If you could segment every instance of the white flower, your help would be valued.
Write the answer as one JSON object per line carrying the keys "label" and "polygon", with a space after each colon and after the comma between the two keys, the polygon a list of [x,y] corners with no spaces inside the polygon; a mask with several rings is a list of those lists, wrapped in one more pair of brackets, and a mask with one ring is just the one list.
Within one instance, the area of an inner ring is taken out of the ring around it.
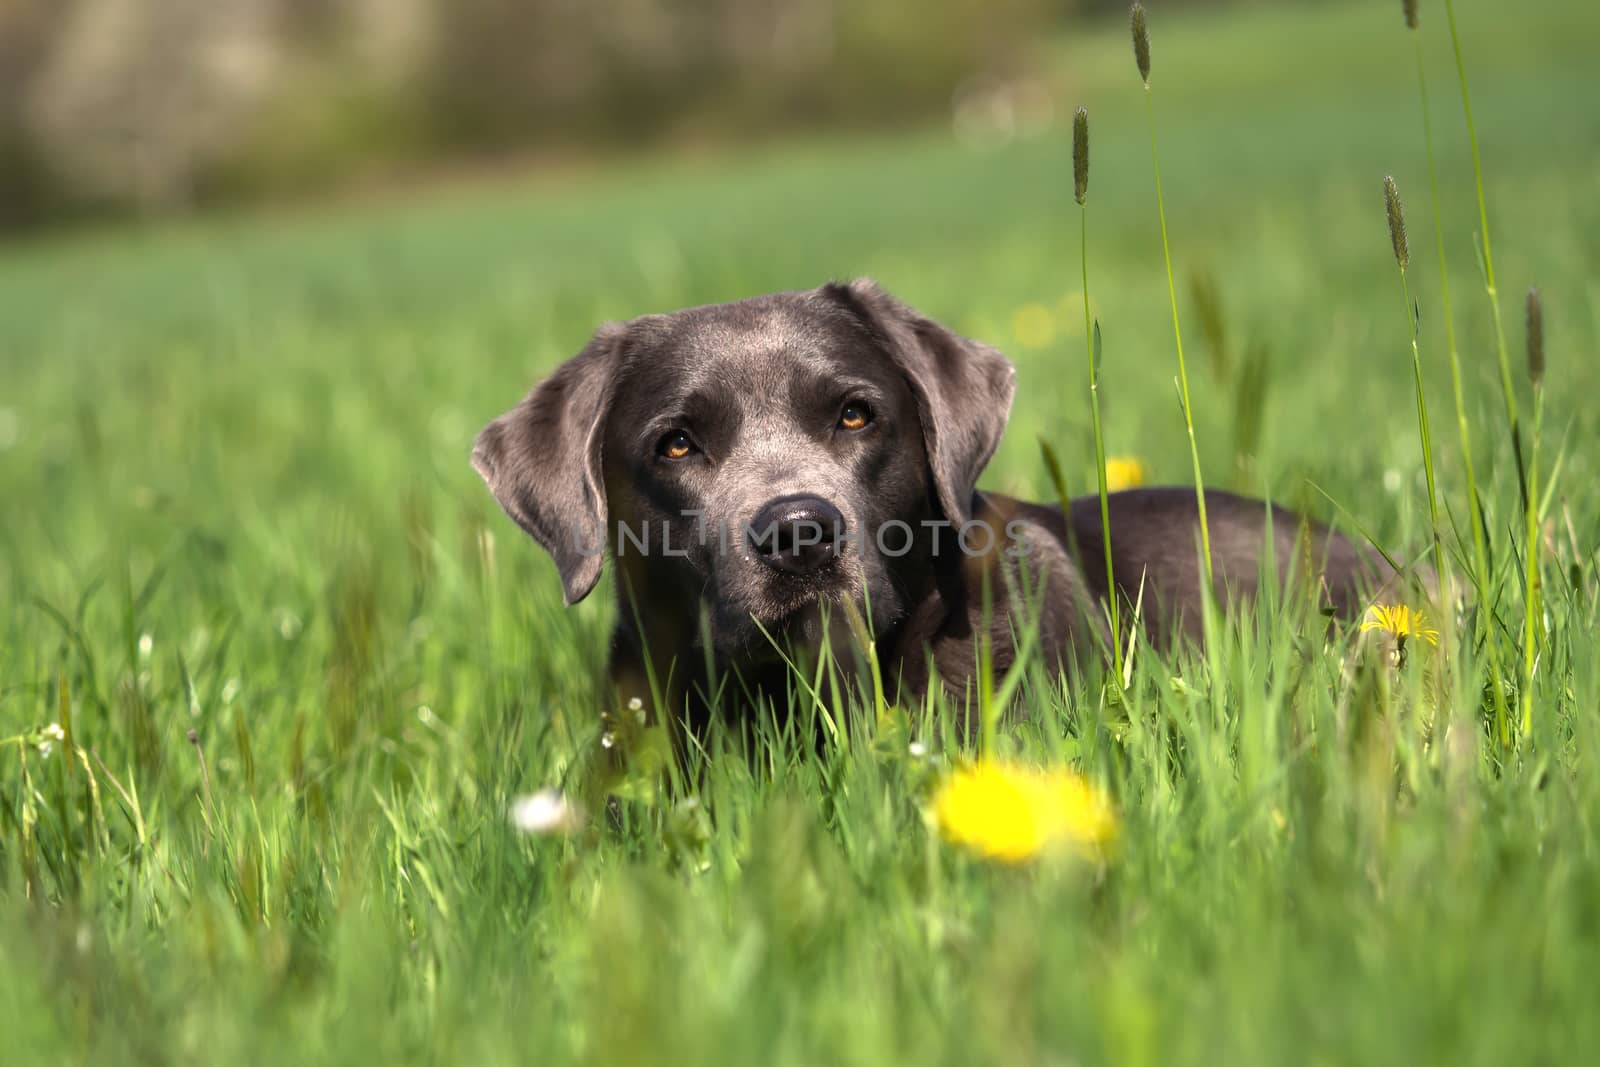
{"label": "white flower", "polygon": [[926,744],[920,741],[912,741],[909,746],[909,753],[913,759],[922,759],[926,757],[927,753],[927,748]]}
{"label": "white flower", "polygon": [[299,635],[303,628],[303,623],[299,616],[287,608],[280,607],[275,614],[275,624],[281,638],[286,641],[291,641]]}
{"label": "white flower", "polygon": [[550,787],[514,798],[509,811],[509,818],[516,829],[524,833],[544,836],[568,833],[578,828],[581,823],[581,816],[575,807],[570,804],[559,789]]}
{"label": "white flower", "polygon": [[34,738],[35,745],[42,758],[47,758],[51,755],[56,744],[65,741],[65,731],[59,723],[51,723],[38,731]]}

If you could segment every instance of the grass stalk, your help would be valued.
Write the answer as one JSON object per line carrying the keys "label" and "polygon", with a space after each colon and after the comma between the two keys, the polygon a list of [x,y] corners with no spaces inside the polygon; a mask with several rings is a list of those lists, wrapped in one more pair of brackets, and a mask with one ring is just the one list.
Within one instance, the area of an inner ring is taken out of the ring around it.
{"label": "grass stalk", "polygon": [[1428,417],[1418,335],[1418,317],[1410,294],[1408,277],[1409,253],[1402,206],[1394,179],[1386,176],[1384,183],[1387,217],[1399,273],[1412,354],[1418,422],[1428,498],[1430,527],[1434,549],[1435,565],[1443,582],[1448,564],[1443,550],[1438,508],[1430,424]]}
{"label": "grass stalk", "polygon": [[[1481,263],[1486,294],[1490,303],[1496,338],[1496,346],[1502,392],[1526,526],[1536,526],[1537,501],[1530,489],[1524,465],[1519,415],[1498,296],[1480,152],[1472,110],[1469,85],[1452,0],[1444,0],[1459,82],[1472,159],[1479,220]],[[1497,681],[1495,695],[1497,720],[1504,716],[1504,698]],[[1485,625],[1486,639],[1491,648],[1491,665],[1498,658],[1492,647],[1495,640],[1492,625]],[[1502,745],[1508,747],[1512,740],[1503,724],[1499,732]],[[1485,601],[1485,608],[1492,611],[1492,607]]]}
{"label": "grass stalk", "polygon": [[1150,90],[1150,55],[1147,20],[1143,4],[1135,3],[1132,8],[1131,23],[1136,62],[1143,81],[1163,251],[1179,368],[1179,392],[1191,454],[1208,597],[1215,594],[1214,575],[1204,485],[1193,420],[1164,207],[1153,101]]}
{"label": "grass stalk", "polygon": [[1525,505],[1529,497],[1522,461],[1519,415],[1497,289],[1480,154],[1463,55],[1451,0],[1444,0],[1459,80],[1472,160],[1479,218],[1482,263],[1486,293],[1490,302],[1496,335],[1497,350],[1503,397],[1518,467],[1519,484]]}
{"label": "grass stalk", "polygon": [[[1490,581],[1489,558],[1472,447],[1471,428],[1466,409],[1458,341],[1454,325],[1450,280],[1444,239],[1436,158],[1431,120],[1431,108],[1420,36],[1417,32],[1415,6],[1407,7],[1407,22],[1412,31],[1428,171],[1434,235],[1440,276],[1441,300],[1460,450],[1467,486],[1473,558],[1472,580],[1477,602],[1487,604]],[[1497,644],[1486,626],[1482,625],[1482,613],[1477,635],[1488,642],[1491,679],[1496,703],[1503,705],[1504,695]],[[1441,604],[1443,620],[1447,626],[1454,625],[1454,605]],[[1441,599],[1447,597],[1449,588],[1441,573]],[[1507,714],[1501,706],[1498,717],[1503,722]]]}
{"label": "grass stalk", "polygon": [[1087,110],[1080,107],[1074,117],[1073,159],[1074,163],[1074,195],[1080,209],[1080,260],[1085,332],[1101,526],[1113,658],[1116,678],[1123,678],[1123,655],[1121,637],[1119,595],[1115,580],[1109,519],[1108,482],[1098,383],[1099,338],[1091,316],[1087,263],[1088,118]]}

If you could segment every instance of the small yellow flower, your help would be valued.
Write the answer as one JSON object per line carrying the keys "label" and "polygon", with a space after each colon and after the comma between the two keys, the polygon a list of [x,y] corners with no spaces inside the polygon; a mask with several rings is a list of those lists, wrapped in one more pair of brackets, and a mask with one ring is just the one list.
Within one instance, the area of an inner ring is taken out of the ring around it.
{"label": "small yellow flower", "polygon": [[1118,456],[1106,458],[1106,476],[1108,493],[1138,487],[1146,484],[1148,473],[1147,467],[1139,458],[1130,456]]}
{"label": "small yellow flower", "polygon": [[1361,631],[1379,630],[1392,634],[1402,645],[1409,637],[1419,637],[1431,644],[1438,646],[1438,631],[1427,627],[1424,615],[1404,604],[1396,605],[1373,605],[1369,610],[1369,618],[1361,623]]}
{"label": "small yellow flower", "polygon": [[1018,308],[1012,316],[1012,332],[1020,346],[1027,348],[1045,348],[1054,341],[1057,331],[1056,319],[1048,307],[1039,303],[1029,303]]}
{"label": "small yellow flower", "polygon": [[[1065,293],[1055,305],[1055,313],[1063,324],[1081,322],[1084,310],[1083,292],[1080,288]],[[1100,318],[1100,307],[1097,299],[1091,296],[1090,305],[1092,318]]]}
{"label": "small yellow flower", "polygon": [[934,816],[944,838],[985,857],[1015,864],[1066,844],[1093,855],[1100,855],[1116,836],[1116,820],[1106,793],[1068,770],[1049,772],[989,761],[955,772],[940,788],[934,799]]}

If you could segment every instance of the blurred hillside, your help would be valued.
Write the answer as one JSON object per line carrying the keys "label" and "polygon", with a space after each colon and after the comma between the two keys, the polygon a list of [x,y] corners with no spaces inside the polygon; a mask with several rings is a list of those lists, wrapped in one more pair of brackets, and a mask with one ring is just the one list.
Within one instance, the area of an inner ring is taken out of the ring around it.
{"label": "blurred hillside", "polygon": [[962,86],[1005,86],[1026,80],[1040,42],[1073,11],[1106,5],[1060,0],[660,0],[121,0],[8,0],[0,5],[0,225],[16,226],[89,210],[158,211],[320,185],[426,161],[658,142],[669,139],[770,135],[787,129],[884,123],[962,106]]}

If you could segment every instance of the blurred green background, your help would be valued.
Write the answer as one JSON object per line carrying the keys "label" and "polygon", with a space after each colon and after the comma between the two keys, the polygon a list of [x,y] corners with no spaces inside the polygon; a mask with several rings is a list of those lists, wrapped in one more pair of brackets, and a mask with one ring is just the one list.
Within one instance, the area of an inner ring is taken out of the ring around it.
{"label": "blurred green background", "polygon": [[[510,796],[556,782],[596,731],[610,588],[564,610],[554,566],[501,515],[466,462],[473,434],[611,319],[863,275],[1014,358],[1021,383],[1011,428],[984,485],[1045,497],[1037,436],[1053,440],[1077,492],[1093,484],[1069,138],[1072,108],[1091,110],[1090,291],[1105,336],[1104,389],[1109,451],[1144,458],[1158,482],[1189,478],[1144,113],[1121,5],[768,3],[248,2],[11,0],[0,5],[0,208],[14,230],[0,249],[0,1050],[37,1062],[340,1061],[1031,1062],[1570,1061],[1594,1045],[1597,938],[1595,556],[1600,314],[1600,200],[1593,5],[1459,3],[1513,351],[1522,291],[1541,285],[1547,309],[1547,459],[1562,454],[1551,576],[1571,574],[1540,681],[1539,760],[1503,768],[1478,749],[1397,792],[1357,754],[1272,730],[1302,712],[1334,738],[1337,658],[1267,627],[1209,698],[1162,685],[1143,707],[1191,742],[1183,768],[1134,750],[1119,789],[1129,846],[1107,884],[979,871],[938,856],[920,819],[921,771],[863,749],[750,769],[724,762],[704,794],[715,823],[675,808],[630,809],[623,827],[574,842],[516,839],[503,818]],[[1395,175],[1409,211],[1422,347],[1446,503],[1463,514],[1411,41],[1395,1],[1152,6],[1153,86],[1199,445],[1208,479],[1335,515],[1313,480],[1396,550],[1415,555],[1427,539],[1407,326],[1383,215],[1381,177]],[[1520,520],[1473,241],[1476,203],[1442,7],[1424,0],[1421,34],[1434,96],[1445,237],[1489,521],[1499,545]],[[1060,694],[1033,709],[1052,728],[1015,742],[1034,755],[1069,742],[1097,777],[1115,765]],[[30,739],[65,717],[96,764],[95,781]]]}

